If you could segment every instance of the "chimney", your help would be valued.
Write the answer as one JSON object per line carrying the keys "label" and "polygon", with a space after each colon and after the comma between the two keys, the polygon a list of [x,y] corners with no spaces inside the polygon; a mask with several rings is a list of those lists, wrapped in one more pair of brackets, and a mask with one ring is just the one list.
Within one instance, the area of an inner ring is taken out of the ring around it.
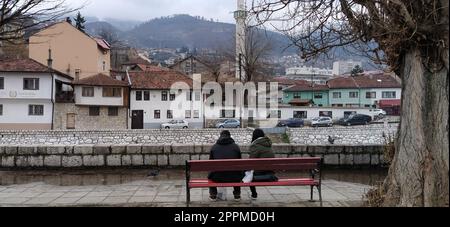
{"label": "chimney", "polygon": [[47,61],[47,64],[48,68],[52,69],[53,64],[52,53],[51,49],[49,49],[49,57]]}

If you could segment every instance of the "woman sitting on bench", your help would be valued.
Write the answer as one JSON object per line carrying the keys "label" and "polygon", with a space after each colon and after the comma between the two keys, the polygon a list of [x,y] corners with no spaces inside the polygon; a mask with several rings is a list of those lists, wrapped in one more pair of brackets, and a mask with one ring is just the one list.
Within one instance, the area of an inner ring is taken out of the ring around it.
{"label": "woman sitting on bench", "polygon": [[[250,147],[250,159],[267,158],[275,158],[272,148],[272,141],[265,135],[264,131],[260,129],[256,129],[253,133],[252,143]],[[255,171],[253,179],[254,182],[269,182],[278,181],[278,179],[275,175],[275,172],[271,171]],[[256,189],[256,187],[250,187],[251,191],[251,196],[252,200],[256,200],[258,196]]]}

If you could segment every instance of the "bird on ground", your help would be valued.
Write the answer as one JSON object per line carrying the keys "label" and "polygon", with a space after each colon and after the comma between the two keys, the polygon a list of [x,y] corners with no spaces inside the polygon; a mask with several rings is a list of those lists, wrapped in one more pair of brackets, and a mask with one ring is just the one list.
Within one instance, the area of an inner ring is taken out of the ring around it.
{"label": "bird on ground", "polygon": [[153,169],[155,170],[151,170],[148,175],[148,176],[155,177],[159,175],[160,171],[159,169]]}
{"label": "bird on ground", "polygon": [[335,140],[336,139],[334,139],[330,136],[328,137],[328,141],[330,144],[334,144]]}

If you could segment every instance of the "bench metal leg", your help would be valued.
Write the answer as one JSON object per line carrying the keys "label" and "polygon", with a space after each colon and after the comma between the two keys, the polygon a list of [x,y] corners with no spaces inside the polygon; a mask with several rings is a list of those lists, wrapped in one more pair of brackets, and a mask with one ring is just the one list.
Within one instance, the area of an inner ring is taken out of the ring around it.
{"label": "bench metal leg", "polygon": [[190,190],[187,186],[186,191],[186,206],[189,207],[190,203]]}
{"label": "bench metal leg", "polygon": [[311,195],[309,203],[310,202],[314,202],[314,194],[313,189],[314,191],[314,186],[311,186]]}
{"label": "bench metal leg", "polygon": [[322,194],[321,186],[319,184],[318,188],[319,194],[320,203],[320,207],[323,207]]}

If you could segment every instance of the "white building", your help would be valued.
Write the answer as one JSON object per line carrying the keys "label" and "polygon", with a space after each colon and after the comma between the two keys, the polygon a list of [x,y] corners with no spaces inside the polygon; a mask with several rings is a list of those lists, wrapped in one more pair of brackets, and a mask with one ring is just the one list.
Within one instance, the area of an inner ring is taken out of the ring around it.
{"label": "white building", "polygon": [[[130,129],[153,129],[160,128],[162,123],[166,123],[175,120],[186,120],[189,124],[189,128],[202,128],[204,125],[204,120],[203,99],[201,90],[193,90],[193,80],[181,73],[173,70],[161,70],[163,71],[141,72],[129,72],[129,76],[131,84],[130,103],[131,119],[129,125]],[[179,84],[182,86],[172,90],[174,84]]]}
{"label": "white building", "polygon": [[286,69],[286,76],[288,79],[299,80],[304,80],[309,82],[313,82],[317,84],[325,84],[328,80],[332,78],[334,72],[330,69],[324,69],[311,67],[301,66],[303,67],[298,67],[290,68]]}
{"label": "white building", "polygon": [[73,79],[69,76],[53,70],[31,59],[12,59],[10,60],[0,60],[0,130],[48,130],[53,129],[54,107],[59,98],[69,88],[63,84],[70,84]]}
{"label": "white building", "polygon": [[340,61],[334,62],[333,67],[333,74],[337,76],[351,73],[351,72],[356,66],[360,66],[362,69],[362,65],[363,65],[361,61],[347,60],[345,61]]}

